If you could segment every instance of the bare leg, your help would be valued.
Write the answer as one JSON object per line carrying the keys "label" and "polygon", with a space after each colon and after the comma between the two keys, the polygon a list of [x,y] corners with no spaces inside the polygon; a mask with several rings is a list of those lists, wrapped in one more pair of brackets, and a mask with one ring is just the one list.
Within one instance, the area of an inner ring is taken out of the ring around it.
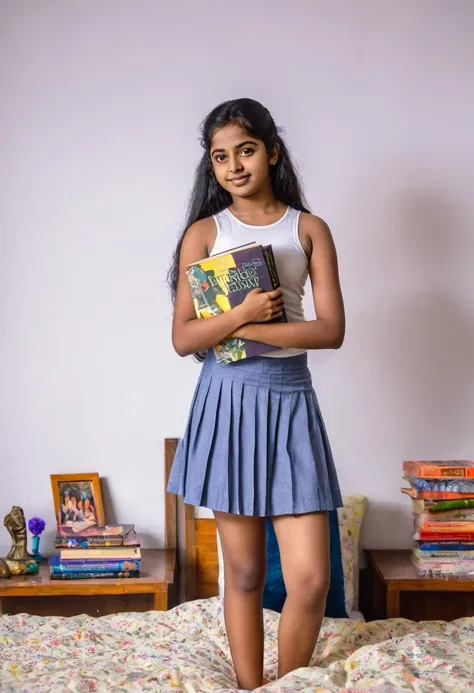
{"label": "bare leg", "polygon": [[241,688],[252,690],[261,686],[263,678],[263,618],[262,599],[266,572],[265,525],[265,518],[239,516],[216,512],[215,516],[221,542],[224,561],[224,613],[228,640],[238,683]]}
{"label": "bare leg", "polygon": [[272,518],[279,545],[282,567],[282,571],[287,593],[287,598],[281,615],[279,629],[279,660],[278,675],[282,676],[295,669],[309,665],[317,640],[324,614],[330,574],[329,537],[328,513],[324,512],[293,516],[283,516]]}

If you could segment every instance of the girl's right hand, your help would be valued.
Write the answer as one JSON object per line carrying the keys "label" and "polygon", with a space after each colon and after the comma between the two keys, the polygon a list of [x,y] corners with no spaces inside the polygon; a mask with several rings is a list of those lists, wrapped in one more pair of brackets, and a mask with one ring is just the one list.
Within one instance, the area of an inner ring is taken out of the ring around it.
{"label": "girl's right hand", "polygon": [[243,320],[243,324],[252,323],[260,323],[269,321],[275,318],[280,317],[283,313],[283,293],[281,288],[268,292],[264,292],[259,288],[251,291],[236,310],[240,311]]}

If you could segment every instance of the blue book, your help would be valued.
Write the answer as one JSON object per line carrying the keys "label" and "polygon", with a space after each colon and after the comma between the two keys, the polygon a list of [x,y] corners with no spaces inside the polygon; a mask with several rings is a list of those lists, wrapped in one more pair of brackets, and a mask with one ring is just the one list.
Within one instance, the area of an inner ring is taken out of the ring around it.
{"label": "blue book", "polygon": [[55,573],[50,576],[52,580],[69,580],[92,579],[119,579],[140,578],[140,571],[134,571],[122,572],[116,571],[104,572],[78,571],[77,572],[65,573]]}
{"label": "blue book", "polygon": [[59,556],[53,556],[49,558],[50,575],[67,575],[79,572],[84,573],[117,573],[140,572],[140,560],[100,561],[96,560],[92,561],[80,560],[73,560],[66,563],[62,562]]}
{"label": "blue book", "polygon": [[438,543],[423,543],[418,546],[419,550],[424,551],[441,551],[445,552],[450,551],[470,551],[474,550],[474,542],[460,542],[450,541],[446,542],[445,541]]}

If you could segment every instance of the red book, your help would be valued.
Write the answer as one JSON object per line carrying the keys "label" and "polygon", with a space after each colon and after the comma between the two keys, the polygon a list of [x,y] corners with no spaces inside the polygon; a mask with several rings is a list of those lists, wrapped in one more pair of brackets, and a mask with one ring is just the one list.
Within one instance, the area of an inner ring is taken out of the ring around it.
{"label": "red book", "polygon": [[437,542],[447,542],[451,541],[466,542],[474,541],[474,533],[465,532],[457,533],[453,532],[451,533],[445,532],[437,533],[423,531],[415,534],[415,539],[420,541]]}
{"label": "red book", "polygon": [[405,476],[428,479],[453,478],[474,478],[474,461],[403,461],[403,471]]}

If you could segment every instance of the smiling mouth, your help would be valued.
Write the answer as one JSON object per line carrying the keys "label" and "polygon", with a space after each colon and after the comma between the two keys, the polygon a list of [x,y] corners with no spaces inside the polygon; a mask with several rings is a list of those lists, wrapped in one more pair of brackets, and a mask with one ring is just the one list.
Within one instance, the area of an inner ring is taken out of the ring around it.
{"label": "smiling mouth", "polygon": [[250,175],[251,174],[245,174],[247,175],[236,176],[230,179],[229,182],[233,183],[235,185],[240,185],[244,183],[249,179]]}

